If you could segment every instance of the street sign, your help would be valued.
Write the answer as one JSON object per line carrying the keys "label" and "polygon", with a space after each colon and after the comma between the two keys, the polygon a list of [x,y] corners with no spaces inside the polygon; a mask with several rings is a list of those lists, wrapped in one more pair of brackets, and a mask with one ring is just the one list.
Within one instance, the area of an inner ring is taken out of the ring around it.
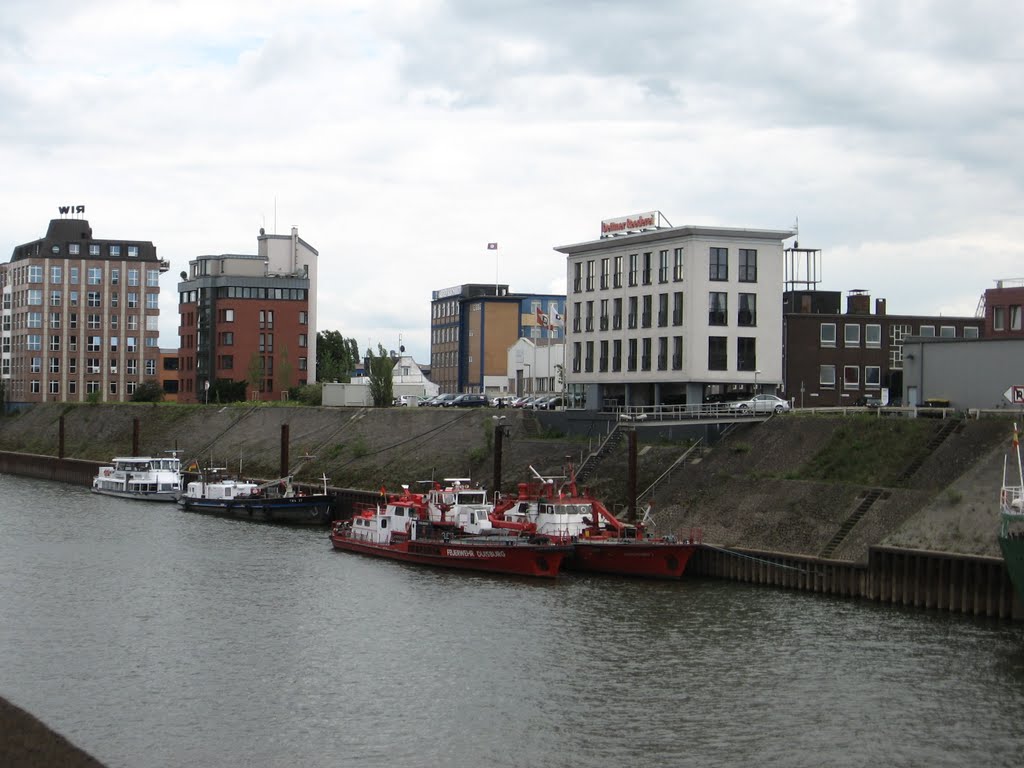
{"label": "street sign", "polygon": [[1009,403],[1020,405],[1024,405],[1024,385],[1013,385],[1004,392],[1004,397]]}

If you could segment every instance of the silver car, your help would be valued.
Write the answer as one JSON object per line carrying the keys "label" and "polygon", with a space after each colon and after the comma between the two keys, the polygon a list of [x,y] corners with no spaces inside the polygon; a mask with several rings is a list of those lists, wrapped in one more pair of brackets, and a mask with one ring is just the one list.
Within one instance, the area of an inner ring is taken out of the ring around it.
{"label": "silver car", "polygon": [[792,409],[788,401],[771,394],[759,394],[747,400],[734,402],[729,404],[729,410],[733,412],[746,413],[750,412],[755,413],[780,413]]}

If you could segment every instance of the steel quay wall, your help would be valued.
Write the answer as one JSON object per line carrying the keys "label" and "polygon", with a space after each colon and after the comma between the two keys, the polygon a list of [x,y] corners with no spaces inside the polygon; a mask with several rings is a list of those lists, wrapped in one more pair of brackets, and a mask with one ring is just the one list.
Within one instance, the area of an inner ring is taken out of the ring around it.
{"label": "steel quay wall", "polygon": [[86,486],[91,486],[93,480],[103,463],[94,461],[39,455],[0,451],[0,473],[11,474]]}
{"label": "steel quay wall", "polygon": [[701,546],[691,560],[686,573],[844,597],[868,599],[876,602],[953,613],[1024,621],[1024,606],[1017,597],[1003,561],[999,558],[877,547],[870,548],[868,565],[797,555],[735,548],[729,549]]}

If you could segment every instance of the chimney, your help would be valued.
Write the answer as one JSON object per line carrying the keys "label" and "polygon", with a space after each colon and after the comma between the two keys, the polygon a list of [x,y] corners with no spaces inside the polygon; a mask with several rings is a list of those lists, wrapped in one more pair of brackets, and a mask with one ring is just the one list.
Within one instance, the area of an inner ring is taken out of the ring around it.
{"label": "chimney", "polygon": [[852,289],[848,295],[847,300],[847,314],[854,315],[866,315],[870,314],[870,296],[865,290],[859,289]]}
{"label": "chimney", "polygon": [[886,315],[886,300],[883,298],[879,298],[875,300],[875,315],[882,316]]}

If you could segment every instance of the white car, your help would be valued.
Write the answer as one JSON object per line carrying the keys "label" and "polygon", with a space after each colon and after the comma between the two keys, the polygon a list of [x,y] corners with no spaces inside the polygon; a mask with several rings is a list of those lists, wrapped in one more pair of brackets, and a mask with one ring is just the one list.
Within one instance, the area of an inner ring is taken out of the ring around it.
{"label": "white car", "polygon": [[733,412],[746,413],[750,412],[755,413],[780,413],[792,409],[788,401],[771,394],[759,394],[747,400],[734,402],[729,404],[729,410]]}

